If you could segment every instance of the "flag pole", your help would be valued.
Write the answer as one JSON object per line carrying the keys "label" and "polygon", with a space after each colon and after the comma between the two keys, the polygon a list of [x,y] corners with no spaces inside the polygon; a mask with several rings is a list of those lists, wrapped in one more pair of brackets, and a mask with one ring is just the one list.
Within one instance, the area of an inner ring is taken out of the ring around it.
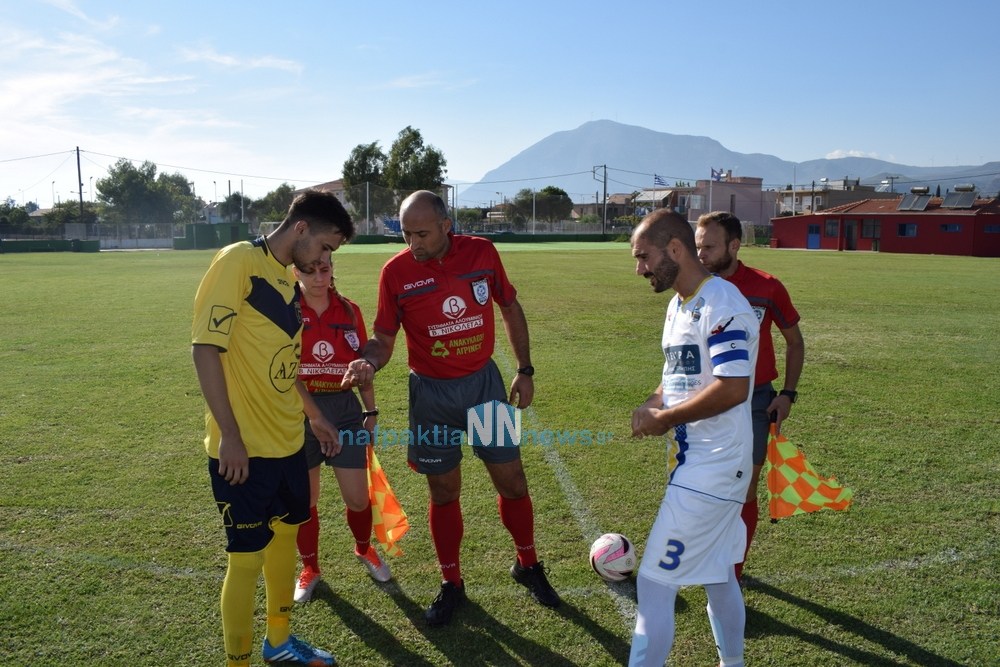
{"label": "flag pole", "polygon": [[705,212],[712,212],[712,191],[714,180],[714,168],[710,168],[710,178],[709,195],[708,210]]}

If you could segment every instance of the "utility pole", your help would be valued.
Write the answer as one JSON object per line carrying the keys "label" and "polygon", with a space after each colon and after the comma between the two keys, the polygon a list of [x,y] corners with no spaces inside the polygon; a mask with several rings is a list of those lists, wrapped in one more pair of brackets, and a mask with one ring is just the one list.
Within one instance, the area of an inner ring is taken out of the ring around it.
{"label": "utility pole", "polygon": [[80,151],[78,145],[76,148],[76,152],[78,176],[79,209],[81,220],[84,212],[83,193],[83,183],[81,174],[80,159]]}
{"label": "utility pole", "polygon": [[534,234],[536,229],[536,192],[534,188],[532,188],[532,234]]}
{"label": "utility pole", "polygon": [[792,191],[791,195],[792,203],[792,211],[793,217],[796,213],[795,202],[796,174],[796,169],[794,165],[793,168]]}
{"label": "utility pole", "polygon": [[195,189],[195,185],[193,181],[187,183],[192,189],[192,197],[195,204],[192,210],[192,223],[196,223],[197,221],[195,210],[196,208],[197,198]]}
{"label": "utility pole", "polygon": [[607,167],[605,163],[604,165],[598,165],[593,167],[592,172],[594,179],[597,180],[596,173],[596,169],[601,168],[603,169],[603,207],[602,230],[602,236],[605,232],[607,220]]}

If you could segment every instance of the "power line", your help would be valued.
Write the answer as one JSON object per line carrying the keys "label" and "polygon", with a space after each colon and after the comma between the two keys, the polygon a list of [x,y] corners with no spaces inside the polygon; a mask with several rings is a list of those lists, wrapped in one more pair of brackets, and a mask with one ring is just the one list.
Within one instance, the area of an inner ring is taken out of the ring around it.
{"label": "power line", "polygon": [[671,179],[675,181],[688,181],[690,180],[695,181],[700,179],[687,177],[680,177],[662,174],[631,171],[618,168],[609,167],[610,170],[616,171],[653,178],[657,175],[665,179]]}
{"label": "power line", "polygon": [[[117,160],[126,160],[133,163],[151,162],[161,168],[177,169],[213,175],[295,183],[322,183],[327,179],[287,178],[238,173],[162,163],[154,160],[142,160],[90,151],[80,150],[81,154],[86,153]],[[510,179],[452,183],[453,187],[474,186],[490,186],[500,184],[527,182],[576,176],[588,174],[584,171]],[[925,179],[897,180],[899,185],[929,182],[963,181],[975,178],[1000,177],[1000,172],[989,172],[980,174],[966,174],[961,176],[929,178]],[[607,170],[653,178],[658,175],[663,178],[678,181],[696,181],[701,179],[643,172],[607,166]],[[74,150],[0,160],[1,163],[20,161],[74,153]],[[609,179],[618,184],[635,189],[643,189],[647,186]],[[762,184],[763,188],[783,189],[787,183]],[[54,169],[50,174],[29,188],[36,187],[55,171]],[[104,166],[88,158],[89,162],[99,167]]]}
{"label": "power line", "polygon": [[150,162],[159,167],[163,167],[216,175],[279,181],[292,183],[297,182],[305,182],[320,183],[327,182],[323,179],[283,178],[249,174],[245,174],[175,165],[149,160],[140,160],[123,156],[117,156],[105,154],[93,151],[81,151],[104,157],[120,160],[124,159],[130,162],[135,163]]}
{"label": "power line", "polygon": [[[82,155],[83,159],[87,160],[90,163],[94,165],[103,169],[105,169],[105,166],[91,159],[85,155]],[[81,150],[81,154],[85,153]]]}
{"label": "power line", "polygon": [[[609,182],[611,182],[631,188],[634,190],[641,190],[645,188],[645,186],[641,186],[630,183],[619,181],[615,179],[609,178]],[[657,189],[662,189],[661,187]]]}
{"label": "power line", "polygon": [[591,173],[590,171],[580,171],[571,173],[531,177],[515,179],[488,181],[479,181],[464,183],[455,182],[454,186],[470,185],[490,185],[506,183],[514,183],[528,181],[557,178],[581,175]]}
{"label": "power line", "polygon": [[[46,181],[64,165],[72,156],[72,151],[65,155],[66,156],[61,163],[38,181],[25,189],[29,191],[42,184]],[[48,155],[61,155],[64,153],[54,153]]]}
{"label": "power line", "polygon": [[72,153],[76,150],[70,150],[68,151],[64,151],[46,154],[16,158],[12,158],[0,160],[0,163],[4,163],[48,157],[56,155],[61,155],[65,153]]}

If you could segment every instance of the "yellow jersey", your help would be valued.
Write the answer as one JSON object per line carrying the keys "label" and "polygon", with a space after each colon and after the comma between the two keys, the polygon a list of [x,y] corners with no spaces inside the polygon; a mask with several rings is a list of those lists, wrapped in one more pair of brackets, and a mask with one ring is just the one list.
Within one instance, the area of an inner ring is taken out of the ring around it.
{"label": "yellow jersey", "polygon": [[[223,248],[216,254],[200,284],[195,298],[192,338],[194,344],[207,344],[219,348],[230,403],[249,457],[279,458],[291,455],[304,445],[304,417],[301,397],[295,388],[301,349],[301,319],[297,284],[288,268],[275,259],[262,236],[253,241],[239,242]],[[218,458],[221,431],[210,410],[206,414],[206,449],[210,457]]]}

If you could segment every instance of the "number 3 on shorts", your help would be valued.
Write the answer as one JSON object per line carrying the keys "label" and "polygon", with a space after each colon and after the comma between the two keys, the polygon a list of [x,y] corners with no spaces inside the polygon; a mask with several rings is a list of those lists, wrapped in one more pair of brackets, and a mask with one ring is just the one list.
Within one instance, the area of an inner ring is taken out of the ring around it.
{"label": "number 3 on shorts", "polygon": [[685,547],[683,543],[672,539],[667,541],[667,548],[665,556],[658,564],[660,568],[667,570],[675,570],[680,564],[680,556],[684,553]]}

